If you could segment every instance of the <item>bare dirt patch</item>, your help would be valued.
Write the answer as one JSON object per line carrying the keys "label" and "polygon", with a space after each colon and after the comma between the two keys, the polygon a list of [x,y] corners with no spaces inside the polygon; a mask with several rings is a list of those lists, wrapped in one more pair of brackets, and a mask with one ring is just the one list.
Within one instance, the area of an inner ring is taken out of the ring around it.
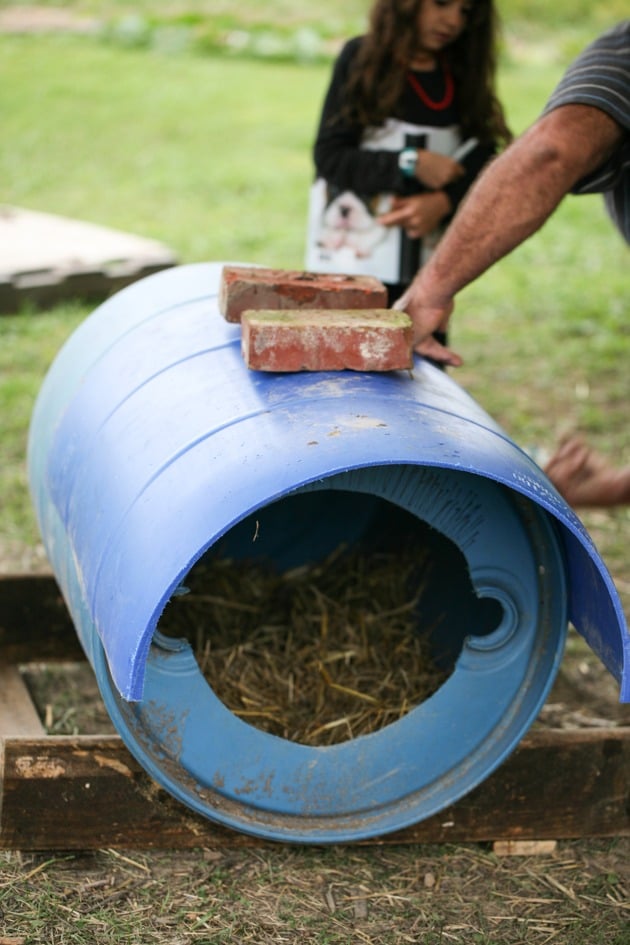
{"label": "bare dirt patch", "polygon": [[59,7],[27,6],[18,6],[0,10],[0,32],[13,33],[48,33],[53,32],[94,33],[99,27],[99,22],[92,18],[79,15],[72,11]]}

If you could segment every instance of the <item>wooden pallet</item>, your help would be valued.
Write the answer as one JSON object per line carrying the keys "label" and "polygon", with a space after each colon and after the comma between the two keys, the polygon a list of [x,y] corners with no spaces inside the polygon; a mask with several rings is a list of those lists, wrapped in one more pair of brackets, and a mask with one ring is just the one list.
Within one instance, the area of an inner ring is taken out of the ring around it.
{"label": "wooden pallet", "polygon": [[[203,846],[262,846],[264,842],[215,825],[191,812],[154,783],[117,736],[47,736],[19,671],[19,664],[84,658],[58,589],[52,576],[26,576],[0,578],[0,848],[26,850],[93,849],[103,848],[182,849]],[[426,821],[393,834],[363,842],[373,844],[557,839],[630,836],[630,726],[601,729],[563,730],[532,730],[499,769],[461,801]]]}
{"label": "wooden pallet", "polygon": [[68,299],[100,301],[135,281],[175,265],[178,259],[170,248],[154,240],[87,222],[12,206],[0,206],[0,314],[18,312],[28,301],[44,308]]}

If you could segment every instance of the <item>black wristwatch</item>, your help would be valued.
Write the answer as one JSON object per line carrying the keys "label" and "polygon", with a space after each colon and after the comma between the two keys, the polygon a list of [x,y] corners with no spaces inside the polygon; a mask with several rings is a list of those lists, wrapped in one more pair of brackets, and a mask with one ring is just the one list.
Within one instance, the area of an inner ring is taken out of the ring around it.
{"label": "black wristwatch", "polygon": [[418,156],[418,149],[410,147],[409,148],[405,148],[398,154],[398,166],[402,174],[406,177],[413,178],[415,174]]}

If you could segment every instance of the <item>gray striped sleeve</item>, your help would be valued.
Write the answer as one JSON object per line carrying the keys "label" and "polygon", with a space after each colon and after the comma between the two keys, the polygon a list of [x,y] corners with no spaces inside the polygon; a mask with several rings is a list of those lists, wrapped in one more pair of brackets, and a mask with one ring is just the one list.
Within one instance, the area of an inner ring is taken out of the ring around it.
{"label": "gray striped sleeve", "polygon": [[549,99],[543,114],[562,106],[572,104],[590,105],[610,115],[627,133],[624,141],[612,158],[573,188],[573,193],[604,193],[607,206],[614,221],[627,241],[630,242],[630,20],[624,20],[592,42],[570,66]]}
{"label": "gray striped sleeve", "polygon": [[590,104],[608,113],[623,127],[630,130],[630,20],[626,20],[602,35],[587,47],[568,69],[548,101],[545,112],[566,104]]}

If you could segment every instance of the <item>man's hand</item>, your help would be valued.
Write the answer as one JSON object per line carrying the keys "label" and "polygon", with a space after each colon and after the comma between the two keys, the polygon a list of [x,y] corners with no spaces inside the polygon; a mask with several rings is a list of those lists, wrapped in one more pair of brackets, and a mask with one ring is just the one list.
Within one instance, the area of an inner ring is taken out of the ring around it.
{"label": "man's hand", "polygon": [[411,317],[414,329],[414,348],[417,352],[438,362],[449,366],[458,367],[463,363],[462,357],[447,347],[440,344],[431,334],[437,330],[446,331],[450,316],[454,308],[454,300],[447,298],[431,297],[423,284],[423,275],[422,270],[404,295],[394,303],[393,308],[399,311],[404,311]]}
{"label": "man's hand", "polygon": [[445,366],[458,367],[463,364],[462,358],[455,352],[451,349],[437,341],[431,334],[424,341],[415,345],[414,350],[419,354],[433,361]]}

